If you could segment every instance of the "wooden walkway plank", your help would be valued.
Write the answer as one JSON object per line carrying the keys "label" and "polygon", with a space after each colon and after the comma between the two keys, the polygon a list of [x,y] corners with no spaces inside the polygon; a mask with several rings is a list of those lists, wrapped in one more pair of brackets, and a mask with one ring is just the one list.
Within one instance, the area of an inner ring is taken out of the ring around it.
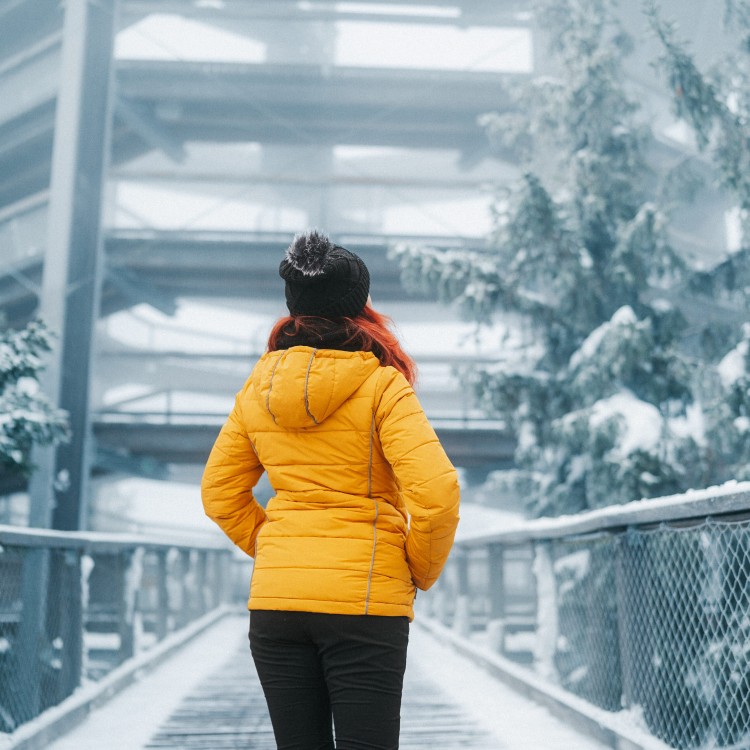
{"label": "wooden walkway plank", "polygon": [[[263,694],[254,671],[247,641],[247,615],[243,614],[220,621],[156,669],[95,710],[81,725],[44,750],[260,750],[276,750]],[[605,750],[604,746],[561,722],[460,655],[415,623],[411,631],[402,712],[401,750]]]}
{"label": "wooden walkway plank", "polygon": [[[265,700],[247,646],[234,654],[185,699],[147,744],[147,750],[276,750]],[[444,696],[437,685],[420,674],[419,667],[410,662],[406,674],[402,707],[401,750],[503,750],[497,739],[476,726],[471,718]]]}

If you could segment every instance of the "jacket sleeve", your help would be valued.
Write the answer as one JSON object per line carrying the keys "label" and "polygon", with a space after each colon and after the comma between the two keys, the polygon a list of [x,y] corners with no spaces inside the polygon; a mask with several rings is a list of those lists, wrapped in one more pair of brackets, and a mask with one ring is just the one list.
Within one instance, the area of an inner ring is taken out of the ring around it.
{"label": "jacket sleeve", "polygon": [[388,379],[376,410],[376,425],[384,455],[394,470],[410,519],[409,530],[406,541],[406,555],[412,577],[417,587],[426,590],[435,583],[446,561],[452,545],[459,519],[459,489],[456,472],[427,419],[412,388],[401,373],[387,368]]}
{"label": "jacket sleeve", "polygon": [[256,536],[266,519],[265,511],[254,498],[252,488],[256,485],[264,470],[257,456],[242,419],[241,392],[236,399],[234,408],[220,432],[211,451],[203,475],[201,489],[203,505],[207,516],[212,519],[237,546],[249,555],[253,556]]}

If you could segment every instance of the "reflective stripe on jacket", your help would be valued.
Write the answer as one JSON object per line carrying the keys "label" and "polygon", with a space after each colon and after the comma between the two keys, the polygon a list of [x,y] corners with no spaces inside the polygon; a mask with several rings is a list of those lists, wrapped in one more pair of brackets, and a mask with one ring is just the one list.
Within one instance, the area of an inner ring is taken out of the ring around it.
{"label": "reflective stripe on jacket", "polygon": [[[404,615],[412,618],[415,587],[427,589],[436,581],[449,553],[458,521],[459,492],[456,473],[428,422],[411,386],[394,367],[382,367],[374,354],[297,346],[264,354],[236,398],[235,405],[209,456],[201,486],[205,511],[240,548],[255,558],[248,608],[351,614]],[[265,469],[275,493],[265,510],[254,500],[252,489]]]}

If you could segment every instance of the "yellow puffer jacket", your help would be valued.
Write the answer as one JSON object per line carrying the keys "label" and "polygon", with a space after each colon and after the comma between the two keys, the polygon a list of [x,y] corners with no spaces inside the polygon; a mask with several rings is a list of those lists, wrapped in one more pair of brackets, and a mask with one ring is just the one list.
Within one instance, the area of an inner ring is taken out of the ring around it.
{"label": "yellow puffer jacket", "polygon": [[[255,558],[248,608],[348,614],[405,615],[412,619],[415,588],[427,589],[436,581],[449,553],[458,521],[459,494],[456,473],[426,418],[410,384],[394,367],[383,367],[372,353],[296,347],[264,354],[236,399],[235,406],[217,439],[206,466],[201,489],[206,512],[240,548]],[[265,469],[275,493],[265,510],[254,500],[252,489]]]}

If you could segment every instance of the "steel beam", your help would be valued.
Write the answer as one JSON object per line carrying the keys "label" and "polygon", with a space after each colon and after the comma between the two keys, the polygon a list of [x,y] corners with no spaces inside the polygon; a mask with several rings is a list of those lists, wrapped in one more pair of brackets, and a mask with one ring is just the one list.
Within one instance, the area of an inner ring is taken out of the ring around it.
{"label": "steel beam", "polygon": [[147,280],[138,277],[132,272],[124,268],[117,269],[109,267],[106,274],[106,283],[113,286],[124,298],[130,301],[130,306],[135,306],[145,302],[166,315],[173,315],[176,311],[175,295],[166,295]]}
{"label": "steel beam", "polygon": [[7,59],[32,46],[45,37],[59,30],[62,26],[63,13],[61,0],[4,0],[0,5],[0,60]]}
{"label": "steel beam", "polygon": [[[190,297],[233,298],[242,298],[254,300],[267,300],[273,296],[279,299],[284,287],[278,276],[278,263],[283,251],[256,258],[249,257],[246,248],[235,251],[224,251],[217,265],[211,264],[211,258],[202,253],[188,253],[176,247],[165,250],[160,250],[156,258],[131,258],[127,262],[147,284],[143,289],[140,302],[150,298],[155,288],[166,298]],[[373,274],[372,292],[375,299],[392,301],[403,299],[408,296],[401,285],[398,269],[384,257],[377,259],[369,252],[359,251]],[[132,287],[127,298],[123,298],[118,307],[107,310],[109,312],[134,306],[136,287]],[[236,262],[233,268],[232,259]]]}
{"label": "steel beam", "polygon": [[123,4],[123,25],[129,25],[146,16],[155,13],[172,13],[209,23],[221,21],[236,23],[240,21],[320,22],[353,21],[395,23],[414,23],[427,25],[516,27],[528,25],[530,15],[527,3],[516,0],[502,0],[463,2],[447,1],[385,2],[362,3],[359,11],[334,7],[331,2],[312,2],[305,5],[292,0],[276,0],[272,3],[255,3],[244,0],[224,0],[219,8],[207,3],[191,3],[184,0],[126,0]]}
{"label": "steel beam", "polygon": [[[94,427],[97,439],[102,446],[111,445],[127,451],[133,456],[146,456],[168,463],[205,463],[222,422],[221,418],[210,419],[210,415],[199,417],[193,421],[186,420],[172,424],[166,423],[123,421],[114,421],[114,415],[108,415],[106,420],[97,418]],[[498,469],[512,466],[516,441],[512,435],[490,420],[466,424],[459,420],[452,424],[435,421],[433,426],[447,453],[455,465],[469,468]]]}
{"label": "steel beam", "polygon": [[151,108],[122,98],[117,98],[116,115],[134,132],[143,138],[145,142],[154,148],[163,152],[174,162],[182,162],[186,155],[183,143],[173,137],[170,133],[166,131],[162,123],[155,117]]}
{"label": "steel beam", "polygon": [[[265,236],[236,232],[160,232],[131,230],[113,233],[107,239],[108,264],[114,268],[125,268],[163,293],[175,296],[237,297],[251,299],[265,299],[281,293],[282,283],[278,276],[278,263],[290,239],[289,233]],[[336,241],[357,251],[371,270],[373,298],[379,300],[403,300],[407,295],[401,284],[398,266],[387,259],[388,243],[398,241],[398,237],[360,237],[335,234]],[[483,247],[483,239],[458,238],[432,238],[432,244],[438,247]],[[429,238],[410,238],[416,241]]]}
{"label": "steel beam", "polygon": [[100,221],[103,182],[108,160],[111,114],[111,79],[116,0],[68,0],[65,9],[60,87],[56,110],[47,244],[43,274],[41,314],[59,337],[45,376],[45,387],[51,402],[69,411],[72,439],[67,445],[38,451],[35,462],[39,468],[31,481],[31,524],[67,530],[85,528],[90,464],[89,380],[94,328],[98,311],[102,248]]}
{"label": "steel beam", "polygon": [[109,474],[114,473],[153,479],[165,480],[169,478],[169,470],[167,465],[147,455],[133,455],[120,448],[109,447],[97,444],[95,454],[94,471],[99,474]]}
{"label": "steel beam", "polygon": [[401,145],[422,149],[439,147],[461,149],[487,139],[476,118],[489,110],[502,110],[510,104],[504,93],[506,83],[524,76],[474,72],[371,69],[298,65],[129,61],[118,63],[118,81],[121,96],[152,108],[167,133],[179,140],[256,141],[264,143]]}
{"label": "steel beam", "polygon": [[21,328],[31,319],[38,305],[38,291],[41,285],[42,267],[41,259],[34,260],[6,266],[0,274],[0,311],[4,324],[11,328]]}
{"label": "steel beam", "polygon": [[[488,146],[485,135],[475,118],[490,109],[502,109],[505,76],[488,73],[461,74],[456,72],[379,70],[309,66],[153,62],[128,61],[118,63],[118,85],[120,96],[131,104],[131,109],[123,110],[114,130],[112,162],[123,162],[156,146],[177,158],[181,157],[181,144],[189,140],[227,142],[255,141],[269,144],[320,145],[357,144],[469,150]],[[0,186],[0,206],[48,186],[56,101],[50,90],[34,107],[0,125],[0,173],[6,178]],[[8,110],[17,113],[16,97],[6,97]]]}
{"label": "steel beam", "polygon": [[[117,62],[118,80],[121,96],[133,99],[149,99],[163,104],[165,114],[179,115],[176,105],[180,102],[200,101],[212,103],[236,99],[257,104],[316,105],[333,104],[351,106],[362,105],[379,108],[399,107],[438,110],[446,114],[457,111],[466,112],[499,104],[504,82],[528,80],[529,74],[476,71],[374,68],[296,64],[272,64],[180,61],[146,61],[129,60]],[[383,98],[372,96],[382,91]]]}
{"label": "steel beam", "polygon": [[[146,301],[169,313],[177,297],[204,297],[267,300],[279,294],[278,261],[290,239],[289,233],[137,230],[111,231],[106,239],[108,275],[103,294],[101,313],[107,315]],[[487,249],[483,238],[355,235],[335,234],[336,241],[359,252],[373,270],[373,296],[377,300],[404,301],[408,296],[401,285],[398,267],[387,259],[388,246],[398,241],[441,248],[476,250]],[[0,269],[0,305],[11,323],[21,322],[35,309],[36,297],[31,287],[22,283],[23,278],[33,285],[39,284],[39,261],[32,259],[22,264]],[[699,310],[717,320],[725,319],[727,312],[719,305],[712,306],[702,298],[689,295],[674,300],[681,308]]]}
{"label": "steel beam", "polygon": [[422,190],[455,190],[478,191],[488,189],[491,185],[488,179],[453,177],[443,177],[437,174],[424,177],[411,176],[407,177],[363,174],[331,174],[327,175],[313,174],[232,173],[207,170],[173,169],[131,169],[124,167],[112,171],[109,177],[119,180],[129,180],[139,183],[157,184],[164,183],[179,187],[195,184],[222,184],[261,185],[303,187],[322,189],[342,187],[390,188]]}
{"label": "steel beam", "polygon": [[54,124],[54,101],[41,106],[8,124],[0,129],[0,174],[3,178],[0,182],[0,206],[4,206],[47,188],[49,184]]}
{"label": "steel beam", "polygon": [[[115,368],[132,367],[137,370],[145,370],[149,364],[159,367],[163,364],[178,362],[180,367],[193,367],[205,363],[214,364],[218,362],[233,364],[249,364],[262,357],[263,350],[235,352],[212,352],[169,350],[143,350],[135,348],[112,347],[100,351],[99,356],[115,363]],[[421,354],[418,358],[419,365],[426,365],[501,364],[504,360],[496,355],[466,353],[466,352],[445,351],[440,353]]]}
{"label": "steel beam", "polygon": [[58,72],[60,68],[60,52],[61,32],[54,32],[21,52],[0,62],[0,126],[15,119],[28,112],[55,99],[57,95],[58,83]]}

